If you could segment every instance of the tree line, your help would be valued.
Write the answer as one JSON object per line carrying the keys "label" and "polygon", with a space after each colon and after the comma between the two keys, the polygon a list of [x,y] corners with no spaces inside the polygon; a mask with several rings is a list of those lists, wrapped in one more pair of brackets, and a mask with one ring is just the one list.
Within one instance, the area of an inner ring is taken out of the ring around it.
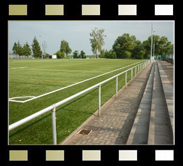
{"label": "tree line", "polygon": [[[97,30],[99,29],[95,28],[90,35],[92,37],[90,40],[93,53],[96,55],[96,58],[100,57],[101,58],[125,58],[142,59],[146,59],[150,57],[151,51],[151,36],[148,37],[148,39],[142,42],[139,40],[137,40],[135,36],[127,33],[125,33],[122,35],[117,37],[112,47],[112,49],[108,50],[110,51],[102,49],[102,47],[105,43],[103,38],[107,36],[102,33],[104,33],[104,29]],[[173,50],[173,44],[171,44],[170,40],[169,42],[167,37],[163,36],[161,37],[157,35],[152,35],[153,41],[153,48],[152,46],[153,55],[164,55],[168,52],[174,51]],[[99,56],[98,57],[98,52],[100,52]]]}
{"label": "tree line", "polygon": [[[19,56],[19,58],[22,54],[23,55],[27,56],[32,54],[33,52],[33,56],[35,57],[39,57],[42,56],[42,53],[39,42],[38,41],[36,38],[37,37],[34,37],[33,42],[31,46],[27,43],[29,42],[27,42],[22,46],[19,41],[17,43],[15,42],[12,49],[14,54],[20,55]],[[32,53],[31,52],[32,50]]]}
{"label": "tree line", "polygon": [[[103,29],[94,28],[90,34],[90,37],[91,49],[96,58],[100,57],[101,58],[109,58],[113,59],[118,58],[122,58],[143,59],[147,59],[150,57],[151,51],[151,36],[148,37],[148,39],[142,42],[139,40],[137,40],[135,36],[127,33],[125,33],[122,35],[117,37],[117,38],[112,46],[112,49],[108,50],[102,49],[102,47],[105,43],[103,38],[107,37],[104,33],[105,30]],[[47,46],[45,41],[43,41],[42,45],[42,49],[41,51],[40,45],[35,36],[32,44],[30,48],[30,46],[27,42],[22,46],[19,41],[14,43],[14,45],[12,49],[14,54],[23,55],[27,55],[25,56],[31,55],[31,50],[32,52],[34,57],[41,57],[43,53],[44,54],[46,58],[50,54],[46,53],[46,48]],[[152,52],[153,50],[153,55],[164,55],[168,52],[174,51],[173,50],[173,44],[171,44],[170,40],[169,42],[167,37],[163,36],[161,37],[157,35],[152,35],[153,41],[153,45]],[[72,49],[70,48],[69,44],[66,40],[62,40],[60,45],[60,49],[55,53],[53,54],[57,55],[57,58],[63,58],[67,56],[72,53]],[[80,53],[76,49],[73,53],[73,58],[86,58],[86,54],[82,49]]]}
{"label": "tree line", "polygon": [[[68,42],[64,40],[61,41],[60,49],[61,50],[59,50],[55,53],[53,54],[57,55],[57,58],[63,58],[67,56],[72,52],[72,49],[70,47]],[[82,49],[80,53],[79,54],[78,50],[75,50],[73,53],[72,57],[75,58],[82,58],[82,59],[86,58],[85,53]]]}

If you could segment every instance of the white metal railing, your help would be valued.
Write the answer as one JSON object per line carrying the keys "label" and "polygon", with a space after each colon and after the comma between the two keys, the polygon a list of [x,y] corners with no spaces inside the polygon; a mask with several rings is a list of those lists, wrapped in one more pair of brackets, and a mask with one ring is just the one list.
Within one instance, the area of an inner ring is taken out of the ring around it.
{"label": "white metal railing", "polygon": [[52,105],[33,114],[12,124],[10,125],[9,126],[9,131],[10,131],[24,124],[33,119],[34,119],[39,116],[51,110],[52,112],[52,126],[53,140],[53,144],[56,145],[57,143],[56,126],[56,107],[57,107],[79,96],[97,87],[98,87],[98,115],[100,118],[101,110],[101,85],[115,78],[116,78],[116,96],[117,98],[118,86],[118,76],[119,76],[125,73],[125,88],[127,85],[127,72],[131,70],[131,81],[133,77],[133,70],[135,67],[135,75],[138,73],[150,63],[150,60],[143,62],[137,65],[122,72],[105,80],[90,87],[71,96]]}

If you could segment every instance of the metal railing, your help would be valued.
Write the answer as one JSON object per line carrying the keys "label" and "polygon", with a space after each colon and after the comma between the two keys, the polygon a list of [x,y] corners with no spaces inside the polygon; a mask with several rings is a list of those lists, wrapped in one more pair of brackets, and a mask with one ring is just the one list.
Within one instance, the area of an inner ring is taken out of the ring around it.
{"label": "metal railing", "polygon": [[56,125],[56,107],[57,107],[79,96],[97,87],[98,87],[98,115],[100,118],[101,112],[101,85],[115,78],[116,78],[116,96],[117,98],[118,88],[118,77],[123,74],[125,73],[125,88],[127,85],[127,72],[131,70],[131,81],[133,77],[133,70],[135,67],[135,75],[137,74],[150,63],[149,59],[148,61],[142,62],[142,63],[137,65],[122,72],[105,80],[90,87],[73,95],[50,106],[35,113],[29,116],[14,123],[10,125],[9,126],[9,131],[10,131],[26,123],[31,120],[36,118],[45,113],[49,111],[52,111],[52,126],[53,140],[53,144],[56,145],[57,143]]}

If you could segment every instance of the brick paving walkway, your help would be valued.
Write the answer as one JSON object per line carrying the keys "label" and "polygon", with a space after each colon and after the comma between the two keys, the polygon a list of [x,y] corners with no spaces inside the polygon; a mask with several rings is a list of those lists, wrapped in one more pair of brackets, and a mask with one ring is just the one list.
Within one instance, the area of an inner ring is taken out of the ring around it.
{"label": "brick paving walkway", "polygon": [[108,102],[107,107],[103,106],[101,113],[101,117],[94,116],[91,120],[84,125],[83,124],[82,129],[88,129],[93,131],[88,135],[77,134],[76,130],[74,135],[73,133],[72,138],[67,139],[60,144],[71,145],[109,145],[122,144],[126,144],[127,140],[137,112],[143,93],[146,85],[152,64],[149,64],[146,68],[141,71],[130,83],[129,81],[127,88],[124,88],[119,91],[117,99],[109,99],[112,100]]}

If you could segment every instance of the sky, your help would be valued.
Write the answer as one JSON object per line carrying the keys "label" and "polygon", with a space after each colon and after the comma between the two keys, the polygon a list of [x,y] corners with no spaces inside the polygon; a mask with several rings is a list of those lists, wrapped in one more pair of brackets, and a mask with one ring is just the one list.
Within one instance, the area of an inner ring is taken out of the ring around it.
{"label": "sky", "polygon": [[[12,50],[14,43],[19,41],[22,47],[27,41],[29,45],[32,45],[34,37],[36,37],[39,43],[45,41],[47,46],[45,51],[51,55],[55,53],[60,49],[60,45],[62,40],[66,40],[69,44],[70,48],[72,49],[72,53],[76,50],[80,51],[82,50],[88,55],[93,55],[92,50],[91,52],[90,34],[95,27],[99,29],[103,28],[105,30],[104,33],[106,36],[104,40],[105,44],[101,47],[108,50],[112,49],[112,46],[117,38],[125,33],[129,33],[131,35],[135,35],[137,40],[139,40],[142,42],[148,39],[151,34],[151,21],[95,21],[91,20],[87,21],[76,21],[71,21],[8,21],[8,30],[9,36],[8,34],[9,53],[12,53]],[[153,30],[155,34],[161,36],[166,36],[171,43],[174,43],[174,21],[153,21]]]}

